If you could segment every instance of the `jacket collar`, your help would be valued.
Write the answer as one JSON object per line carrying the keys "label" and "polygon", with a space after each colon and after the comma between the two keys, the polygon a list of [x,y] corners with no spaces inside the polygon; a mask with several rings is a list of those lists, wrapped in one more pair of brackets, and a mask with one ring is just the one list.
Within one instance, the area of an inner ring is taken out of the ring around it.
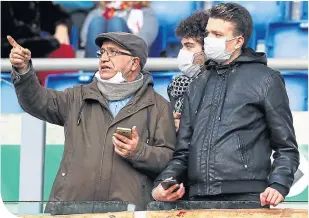
{"label": "jacket collar", "polygon": [[[144,108],[154,104],[155,100],[155,96],[154,91],[151,83],[148,84],[144,84],[142,88],[138,90],[134,96],[127,104],[117,115],[113,121],[111,125],[112,125],[136,113],[140,110]],[[83,102],[84,102],[91,99],[97,101],[101,104],[108,110],[109,110],[108,104],[108,100],[102,95],[97,86],[97,80],[94,78],[92,82],[89,84],[82,86],[82,98]]]}

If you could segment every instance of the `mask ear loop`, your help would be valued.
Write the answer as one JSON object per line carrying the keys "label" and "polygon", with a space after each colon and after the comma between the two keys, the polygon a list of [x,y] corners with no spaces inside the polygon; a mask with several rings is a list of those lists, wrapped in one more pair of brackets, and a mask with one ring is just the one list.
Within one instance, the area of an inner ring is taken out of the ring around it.
{"label": "mask ear loop", "polygon": [[129,65],[132,61],[133,59],[134,61],[134,57],[131,58],[131,59],[123,70],[120,71],[122,75],[122,76],[127,82],[128,75],[129,77],[132,72],[130,69],[130,72],[126,75],[124,75],[125,70],[127,69]]}
{"label": "mask ear loop", "polygon": [[[238,36],[237,36],[231,39],[225,41],[228,42],[234,40],[239,37],[242,36],[242,35]],[[231,53],[231,54],[235,52],[236,50],[235,48]]]}
{"label": "mask ear loop", "polygon": [[[123,78],[127,79],[129,75],[130,76],[132,74],[132,70]],[[134,60],[135,57],[132,57],[132,58],[128,64],[127,66],[128,66],[131,61]],[[124,70],[122,73],[123,75]],[[126,68],[127,68],[128,67],[126,67]]]}

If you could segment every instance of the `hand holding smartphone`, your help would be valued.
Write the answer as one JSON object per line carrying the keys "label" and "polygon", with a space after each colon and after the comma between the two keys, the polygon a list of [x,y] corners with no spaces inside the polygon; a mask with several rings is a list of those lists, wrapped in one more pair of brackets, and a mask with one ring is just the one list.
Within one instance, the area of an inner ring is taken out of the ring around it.
{"label": "hand holding smartphone", "polygon": [[[162,186],[164,190],[166,190],[173,186],[174,185],[179,183],[174,179],[172,177],[167,179],[166,179],[161,182],[161,186]],[[174,192],[178,190],[178,188],[174,191]]]}
{"label": "hand holding smartphone", "polygon": [[132,130],[128,128],[117,127],[116,132],[117,133],[130,139],[132,139]]}

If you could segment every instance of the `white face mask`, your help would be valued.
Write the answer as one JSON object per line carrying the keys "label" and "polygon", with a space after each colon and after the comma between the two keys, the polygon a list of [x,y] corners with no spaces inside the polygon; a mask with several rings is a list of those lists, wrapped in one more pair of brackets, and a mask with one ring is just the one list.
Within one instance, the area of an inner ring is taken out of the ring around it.
{"label": "white face mask", "polygon": [[217,38],[208,37],[204,38],[204,51],[206,55],[206,58],[209,59],[213,60],[220,64],[225,61],[229,60],[232,55],[232,53],[228,52],[226,49],[226,42],[236,39],[238,37],[233,38],[229,40],[218,38]]}
{"label": "white face mask", "polygon": [[[132,61],[134,59],[132,58],[128,63],[124,69],[120,71],[117,72],[114,76],[109,79],[105,80],[106,81],[110,83],[118,84],[120,83],[127,82],[127,79],[123,77],[123,74],[124,72]],[[129,76],[128,74],[127,76]]]}
{"label": "white face mask", "polygon": [[116,84],[126,82],[126,79],[123,77],[121,72],[119,70],[112,78],[105,80],[110,83],[114,83]]}
{"label": "white face mask", "polygon": [[200,67],[201,66],[197,64],[193,64],[194,58],[195,53],[182,49],[179,52],[177,59],[178,65],[179,68],[182,73],[189,77],[192,77],[196,75],[197,72],[198,74]]}

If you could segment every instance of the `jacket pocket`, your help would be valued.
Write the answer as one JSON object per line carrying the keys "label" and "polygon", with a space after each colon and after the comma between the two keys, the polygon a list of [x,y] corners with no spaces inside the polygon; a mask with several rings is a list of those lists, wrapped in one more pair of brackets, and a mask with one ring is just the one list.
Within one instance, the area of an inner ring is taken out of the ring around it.
{"label": "jacket pocket", "polygon": [[247,152],[246,152],[244,143],[239,134],[236,134],[238,143],[238,150],[240,154],[241,159],[243,166],[247,171],[248,169],[248,159],[246,155]]}
{"label": "jacket pocket", "polygon": [[61,163],[55,180],[53,186],[51,197],[58,200],[59,201],[63,200],[67,197],[65,195],[67,183],[68,183],[68,176],[70,176],[70,169],[72,152],[69,150],[64,154],[63,159]]}

